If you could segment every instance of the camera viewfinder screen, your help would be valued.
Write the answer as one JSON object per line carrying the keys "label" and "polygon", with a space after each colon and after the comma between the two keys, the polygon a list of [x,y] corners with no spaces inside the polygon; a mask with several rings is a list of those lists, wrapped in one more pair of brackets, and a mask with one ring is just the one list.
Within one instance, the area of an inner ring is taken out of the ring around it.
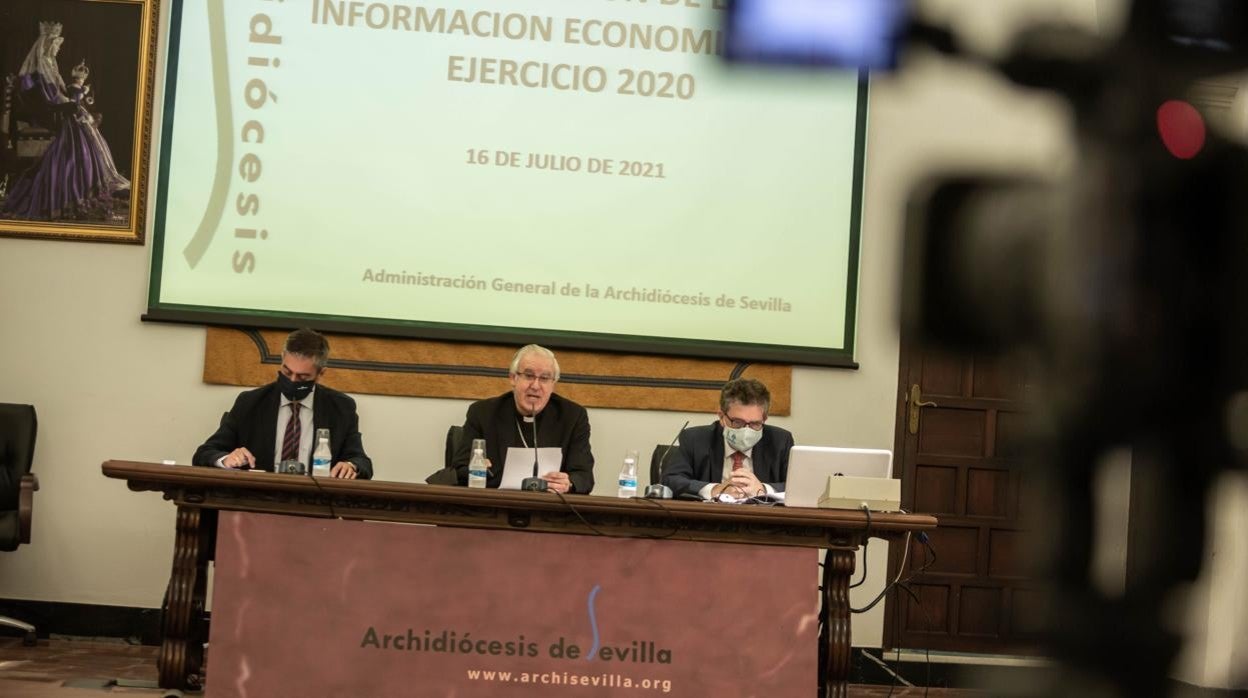
{"label": "camera viewfinder screen", "polygon": [[729,59],[742,62],[822,66],[828,65],[867,69],[887,69],[895,67],[898,43],[908,11],[906,0],[733,0],[727,20],[726,53]]}

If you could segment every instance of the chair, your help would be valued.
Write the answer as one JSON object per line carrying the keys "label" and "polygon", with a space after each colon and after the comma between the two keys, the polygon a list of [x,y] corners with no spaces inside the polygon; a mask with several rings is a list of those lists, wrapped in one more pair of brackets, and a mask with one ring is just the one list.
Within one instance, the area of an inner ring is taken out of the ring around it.
{"label": "chair", "polygon": [[5,187],[23,170],[39,159],[55,137],[56,114],[45,106],[41,108],[36,104],[30,104],[24,99],[18,86],[17,75],[10,74],[3,76],[3,100],[0,104],[0,185]]}
{"label": "chair", "polygon": [[445,445],[444,468],[436,471],[426,478],[427,484],[458,485],[458,476],[452,464],[455,452],[463,441],[463,426],[456,425],[448,428]]}
{"label": "chair", "polygon": [[650,466],[650,484],[661,484],[660,473],[660,466],[663,462],[669,451],[676,447],[666,444],[658,444],[653,451]]}
{"label": "chair", "polygon": [[453,468],[452,462],[455,454],[462,443],[464,431],[463,426],[455,425],[448,428],[445,447],[444,468]]}
{"label": "chair", "polygon": [[[0,551],[15,551],[20,544],[29,544],[31,540],[33,493],[38,490],[38,481],[31,471],[37,428],[36,411],[32,405],[0,404]],[[36,634],[34,625],[0,615],[0,624],[25,631],[24,644],[35,645]]]}

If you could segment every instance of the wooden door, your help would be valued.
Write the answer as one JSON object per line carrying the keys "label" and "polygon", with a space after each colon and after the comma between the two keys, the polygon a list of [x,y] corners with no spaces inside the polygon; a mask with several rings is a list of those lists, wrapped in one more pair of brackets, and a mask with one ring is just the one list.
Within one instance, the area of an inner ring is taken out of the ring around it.
{"label": "wooden door", "polygon": [[[927,351],[910,343],[902,352],[894,473],[902,478],[902,505],[905,510],[937,515],[940,526],[929,536],[937,561],[909,585],[922,601],[921,608],[906,593],[890,592],[886,608],[885,646],[946,651],[1014,654],[1032,652],[1039,596],[1026,572],[1023,525],[1029,503],[1028,485],[1021,472],[1024,379],[1003,361]],[[912,540],[906,575],[921,568],[925,561],[925,547]],[[904,545],[892,545],[889,578],[894,579]],[[912,401],[918,409],[917,420],[912,426]]]}

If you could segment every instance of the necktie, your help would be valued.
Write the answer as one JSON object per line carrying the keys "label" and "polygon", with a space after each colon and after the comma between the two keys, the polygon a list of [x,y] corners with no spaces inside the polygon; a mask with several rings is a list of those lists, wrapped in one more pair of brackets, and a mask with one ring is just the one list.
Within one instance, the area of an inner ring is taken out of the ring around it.
{"label": "necktie", "polygon": [[735,450],[732,454],[732,471],[736,471],[744,467],[744,453]]}
{"label": "necktie", "polygon": [[290,405],[292,413],[284,434],[282,446],[281,461],[297,459],[298,458],[301,433],[301,426],[299,416],[300,403],[291,401]]}

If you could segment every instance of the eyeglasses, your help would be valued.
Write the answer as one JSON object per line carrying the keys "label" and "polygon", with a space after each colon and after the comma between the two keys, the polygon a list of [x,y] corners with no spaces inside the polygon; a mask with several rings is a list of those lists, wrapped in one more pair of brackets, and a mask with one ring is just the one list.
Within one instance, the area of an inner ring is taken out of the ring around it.
{"label": "eyeglasses", "polygon": [[536,374],[531,371],[526,371],[522,373],[514,374],[516,378],[524,382],[531,383],[535,381],[544,386],[551,386],[555,381],[555,376],[548,374]]}
{"label": "eyeglasses", "polygon": [[739,419],[730,418],[725,415],[726,418],[730,427],[736,429],[747,427],[757,432],[763,428],[765,420],[759,421],[747,421]]}

